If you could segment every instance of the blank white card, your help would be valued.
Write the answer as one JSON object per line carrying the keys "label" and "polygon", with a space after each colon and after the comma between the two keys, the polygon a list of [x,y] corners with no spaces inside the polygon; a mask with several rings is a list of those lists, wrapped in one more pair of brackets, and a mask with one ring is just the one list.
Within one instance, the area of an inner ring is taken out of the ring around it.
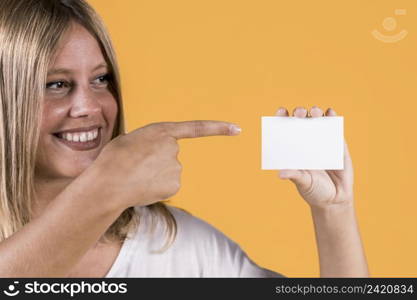
{"label": "blank white card", "polygon": [[297,169],[321,169],[325,170],[338,169],[343,169],[344,145],[343,116],[309,118],[266,116],[262,118],[262,170]]}

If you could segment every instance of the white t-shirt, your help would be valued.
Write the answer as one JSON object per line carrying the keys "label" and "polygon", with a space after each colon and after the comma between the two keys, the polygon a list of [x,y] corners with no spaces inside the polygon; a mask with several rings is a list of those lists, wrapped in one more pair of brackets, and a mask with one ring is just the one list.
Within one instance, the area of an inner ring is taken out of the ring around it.
{"label": "white t-shirt", "polygon": [[167,238],[165,222],[158,222],[153,234],[147,232],[150,225],[151,215],[148,207],[134,207],[140,215],[140,224],[137,230],[130,232],[123,244],[119,254],[110,270],[105,277],[284,277],[283,275],[261,267],[254,263],[237,244],[211,225],[204,221],[185,212],[178,208],[168,205],[167,206],[177,221],[177,235],[174,241],[166,251],[161,253],[153,253],[152,250],[160,250],[165,244]]}

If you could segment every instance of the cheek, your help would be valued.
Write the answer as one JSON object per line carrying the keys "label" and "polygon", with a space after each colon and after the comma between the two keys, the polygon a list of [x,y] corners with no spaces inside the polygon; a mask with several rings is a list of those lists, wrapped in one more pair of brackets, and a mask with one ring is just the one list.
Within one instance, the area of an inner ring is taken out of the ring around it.
{"label": "cheek", "polygon": [[118,113],[118,105],[117,100],[112,96],[107,97],[109,98],[103,99],[102,104],[102,109],[104,117],[106,120],[108,124],[110,135],[112,132],[113,128],[114,128]]}
{"label": "cheek", "polygon": [[67,108],[62,105],[54,105],[54,103],[53,102],[45,101],[42,108],[42,113],[41,126],[40,131],[42,136],[49,134],[57,129],[62,121],[64,119],[67,112]]}
{"label": "cheek", "polygon": [[42,116],[40,122],[40,134],[38,144],[38,149],[36,155],[36,165],[38,169],[44,171],[48,170],[51,166],[50,161],[56,157],[57,155],[53,142],[53,138],[51,133],[55,131],[60,125],[65,116],[65,108],[59,107],[48,101],[44,101],[42,108]]}

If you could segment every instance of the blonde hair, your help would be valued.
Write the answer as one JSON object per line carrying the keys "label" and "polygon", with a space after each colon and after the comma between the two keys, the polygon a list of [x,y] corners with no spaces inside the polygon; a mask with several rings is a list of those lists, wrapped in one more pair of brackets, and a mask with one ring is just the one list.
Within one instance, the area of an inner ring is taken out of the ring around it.
{"label": "blonde hair", "polygon": [[[0,242],[10,236],[31,221],[32,209],[32,202],[35,196],[34,178],[35,174],[35,161],[39,136],[39,127],[42,111],[42,100],[44,96],[48,67],[55,54],[59,43],[74,21],[82,25],[97,39],[111,74],[109,88],[118,103],[118,115],[112,138],[125,133],[124,118],[119,73],[115,53],[108,33],[101,19],[90,5],[85,0],[0,0],[0,167]],[[131,228],[139,225],[140,216],[135,211],[133,206],[123,212],[102,237],[104,241],[115,240],[120,241],[124,240]],[[177,231],[175,219],[164,203],[160,202],[148,206],[153,216],[162,217],[166,223],[169,237],[162,251],[174,241]]]}

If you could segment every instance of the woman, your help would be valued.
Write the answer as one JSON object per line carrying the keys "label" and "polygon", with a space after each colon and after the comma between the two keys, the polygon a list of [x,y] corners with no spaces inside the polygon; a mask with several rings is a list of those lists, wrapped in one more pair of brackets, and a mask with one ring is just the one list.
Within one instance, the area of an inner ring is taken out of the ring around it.
{"label": "woman", "polygon": [[[177,160],[178,148],[177,139],[219,135],[239,135],[239,128],[231,123],[216,121],[165,122],[150,124],[125,135],[118,69],[110,39],[100,19],[91,7],[83,0],[1,0],[0,6],[0,147],[1,176],[0,193],[0,276],[5,277],[223,277],[280,277],[279,273],[262,268],[249,259],[239,246],[209,224],[179,209],[161,202],[175,194],[180,188],[181,165]],[[345,143],[345,170],[335,171],[283,170],[279,175],[294,182],[300,194],[310,205],[314,222],[319,253],[321,276],[329,277],[344,276],[369,276],[356,221],[353,199],[353,170],[348,150]],[[310,117],[322,117],[323,113],[319,107],[310,110]],[[292,113],[299,117],[307,117],[307,109],[299,108]],[[288,116],[287,110],[281,107],[276,115]],[[325,115],[335,115],[335,111],[328,109]]]}

